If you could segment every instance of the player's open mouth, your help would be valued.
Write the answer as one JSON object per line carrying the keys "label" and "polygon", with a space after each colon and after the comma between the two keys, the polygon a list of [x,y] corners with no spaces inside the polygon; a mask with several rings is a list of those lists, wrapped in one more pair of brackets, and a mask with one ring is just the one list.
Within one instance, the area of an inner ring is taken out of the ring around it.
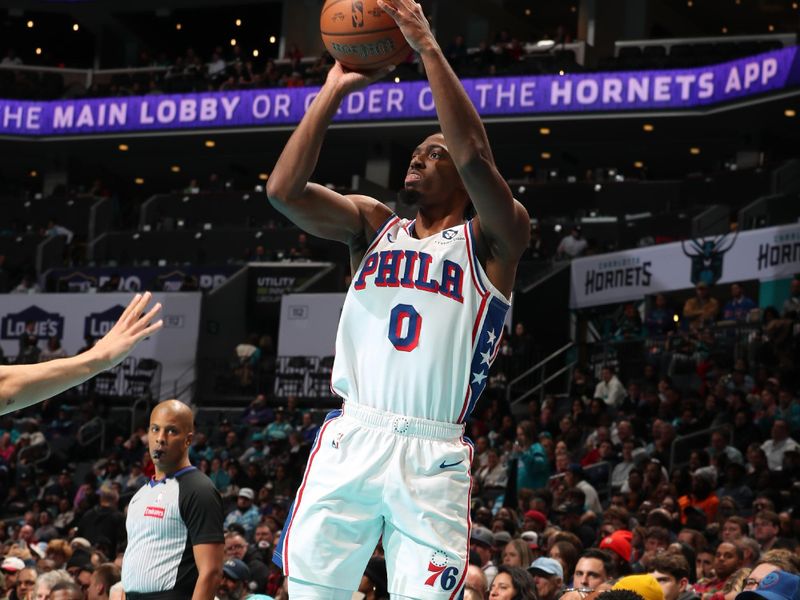
{"label": "player's open mouth", "polygon": [[405,183],[408,183],[421,180],[422,176],[418,173],[414,172],[409,172],[411,173],[408,173],[405,179]]}

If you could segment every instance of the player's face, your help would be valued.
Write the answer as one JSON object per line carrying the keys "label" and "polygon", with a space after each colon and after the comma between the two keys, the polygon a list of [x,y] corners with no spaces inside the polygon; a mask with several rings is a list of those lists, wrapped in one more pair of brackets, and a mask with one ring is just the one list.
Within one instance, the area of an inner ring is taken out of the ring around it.
{"label": "player's face", "polygon": [[458,188],[463,188],[463,184],[451,158],[443,136],[439,134],[435,134],[425,139],[413,152],[404,183],[406,191],[415,192],[414,196],[421,202],[439,201],[448,197]]}

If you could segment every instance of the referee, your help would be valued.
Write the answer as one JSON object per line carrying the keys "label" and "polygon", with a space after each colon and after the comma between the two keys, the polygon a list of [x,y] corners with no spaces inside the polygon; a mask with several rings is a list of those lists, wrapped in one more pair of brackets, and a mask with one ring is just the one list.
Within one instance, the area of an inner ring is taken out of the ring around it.
{"label": "referee", "polygon": [[193,415],[188,406],[176,400],[169,400],[155,406],[151,414],[148,438],[149,448],[155,467],[155,476],[136,493],[129,504],[126,524],[128,539],[122,570],[122,582],[127,600],[212,600],[219,586],[222,574],[224,535],[222,505],[220,495],[209,478],[189,463],[188,452],[193,436]]}

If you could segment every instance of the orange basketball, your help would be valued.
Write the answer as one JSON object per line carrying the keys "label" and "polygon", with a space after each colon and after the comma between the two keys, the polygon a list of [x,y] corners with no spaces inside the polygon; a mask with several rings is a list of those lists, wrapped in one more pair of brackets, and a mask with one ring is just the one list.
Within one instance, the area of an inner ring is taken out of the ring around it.
{"label": "orange basketball", "polygon": [[405,59],[411,50],[393,19],[378,6],[376,0],[326,0],[320,16],[320,28],[323,42],[331,55],[349,69],[362,71],[371,70],[398,63]]}

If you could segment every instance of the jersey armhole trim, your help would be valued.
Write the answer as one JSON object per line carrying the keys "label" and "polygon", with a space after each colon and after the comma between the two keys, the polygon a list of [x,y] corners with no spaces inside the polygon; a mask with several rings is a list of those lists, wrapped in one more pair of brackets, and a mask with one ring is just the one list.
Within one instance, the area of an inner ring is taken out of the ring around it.
{"label": "jersey armhole trim", "polygon": [[393,213],[381,226],[377,231],[373,239],[364,254],[365,258],[374,248],[389,228],[391,228],[395,223],[401,219]]}
{"label": "jersey armhole trim", "polygon": [[511,306],[511,299],[507,297],[497,289],[489,279],[478,259],[477,248],[473,227],[473,219],[470,219],[465,225],[465,234],[467,238],[467,248],[471,270],[476,287],[481,295],[489,294],[502,302],[509,307]]}

